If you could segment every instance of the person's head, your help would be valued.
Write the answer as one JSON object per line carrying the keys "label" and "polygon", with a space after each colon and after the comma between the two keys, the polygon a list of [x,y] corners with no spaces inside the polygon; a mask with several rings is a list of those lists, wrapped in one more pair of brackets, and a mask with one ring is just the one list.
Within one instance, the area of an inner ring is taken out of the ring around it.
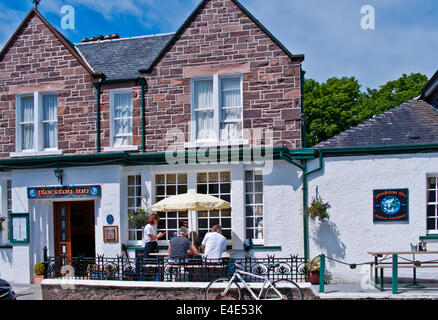
{"label": "person's head", "polygon": [[213,231],[211,232],[216,232],[221,234],[222,232],[222,227],[218,224],[216,225],[214,225],[211,230]]}
{"label": "person's head", "polygon": [[187,237],[189,232],[188,233],[188,229],[185,227],[181,227],[178,231],[178,236]]}
{"label": "person's head", "polygon": [[155,213],[150,213],[152,214],[149,214],[148,218],[148,222],[149,224],[154,225],[158,224],[158,223],[160,219],[159,215]]}

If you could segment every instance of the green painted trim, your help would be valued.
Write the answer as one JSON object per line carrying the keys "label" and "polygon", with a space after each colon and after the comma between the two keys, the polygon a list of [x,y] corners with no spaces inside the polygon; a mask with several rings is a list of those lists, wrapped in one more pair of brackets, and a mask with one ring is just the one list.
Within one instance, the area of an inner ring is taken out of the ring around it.
{"label": "green painted trim", "polygon": [[96,91],[96,152],[100,153],[100,101],[101,87],[101,83],[99,82],[93,82],[94,87],[95,85]]}
{"label": "green painted trim", "polygon": [[370,155],[399,154],[424,153],[429,153],[438,152],[438,144],[420,144],[416,145],[402,145],[384,146],[362,147],[340,148],[327,148],[316,149],[320,152],[323,153],[324,157],[336,157],[347,156]]}
{"label": "green painted trim", "polygon": [[398,256],[397,254],[393,254],[392,261],[392,294],[398,294]]}
{"label": "green painted trim", "polygon": [[270,246],[258,245],[254,245],[252,250],[277,250],[281,251],[282,249],[282,247],[280,246]]}
{"label": "green painted trim", "polygon": [[[9,213],[9,223],[10,237],[9,241],[14,244],[25,244],[30,243],[30,234],[29,217],[29,213]],[[24,240],[20,240],[18,241],[13,239],[13,232],[14,234],[13,227],[13,219],[16,217],[25,217],[26,219],[26,239]]]}
{"label": "green painted trim", "polygon": [[139,82],[139,83],[141,87],[141,116],[142,136],[142,151],[143,153],[146,152],[145,137],[145,91],[146,81],[143,77]]}
{"label": "green painted trim", "polygon": [[421,236],[420,235],[419,240],[438,240],[438,234],[435,234],[431,235]]}
{"label": "green painted trim", "polygon": [[324,293],[325,289],[324,287],[325,283],[325,279],[326,263],[326,258],[325,254],[321,254],[320,257],[320,272],[319,277],[320,275],[319,282],[319,291],[320,293]]}
{"label": "green painted trim", "polygon": [[[110,165],[132,166],[147,165],[164,165],[168,164],[166,160],[166,153],[129,153],[125,152],[113,153],[100,153],[72,155],[38,157],[18,158],[0,159],[0,171],[53,168],[80,167]],[[296,160],[314,158],[314,149],[298,150],[281,147],[275,147],[273,148],[244,148],[225,150],[218,150],[208,151],[204,154],[212,160],[217,159],[217,160],[226,159],[229,163],[233,160],[245,161],[247,162],[261,160],[259,155],[263,155],[268,152],[272,152],[274,160],[281,160],[280,153],[287,157]],[[187,164],[192,163],[192,159],[195,159],[195,164],[199,161],[194,157],[198,154],[194,152],[185,151],[178,154],[181,156],[178,160]]]}
{"label": "green painted trim", "polygon": [[111,84],[126,83],[131,82],[135,82],[136,84],[136,85],[142,81],[142,80],[146,80],[145,79],[141,77],[137,77],[138,78],[115,79],[113,80],[104,80],[96,82],[93,82],[93,85]]}
{"label": "green painted trim", "polygon": [[303,215],[303,234],[304,248],[303,246],[304,253],[304,257],[305,261],[309,260],[309,247],[308,218],[304,213],[305,211],[308,207],[308,181],[306,171],[307,173],[307,163],[305,160],[303,163],[304,166],[302,178],[303,190],[303,212],[302,217]]}

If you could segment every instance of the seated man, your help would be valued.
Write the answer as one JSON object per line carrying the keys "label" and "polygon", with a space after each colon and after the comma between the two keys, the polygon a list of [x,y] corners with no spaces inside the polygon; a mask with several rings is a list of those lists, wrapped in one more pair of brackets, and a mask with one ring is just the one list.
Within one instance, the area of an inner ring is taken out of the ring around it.
{"label": "seated man", "polygon": [[169,261],[174,263],[183,262],[187,259],[189,254],[195,256],[200,255],[198,251],[193,245],[191,241],[187,238],[188,234],[188,230],[186,227],[182,227],[178,230],[177,237],[171,238],[169,245],[168,251],[169,255]]}
{"label": "seated man", "polygon": [[212,231],[207,233],[204,238],[202,242],[201,250],[203,251],[203,258],[210,260],[215,259],[219,260],[222,256],[222,252],[226,250],[226,238],[222,234],[222,229],[220,225],[216,225],[212,227]]}

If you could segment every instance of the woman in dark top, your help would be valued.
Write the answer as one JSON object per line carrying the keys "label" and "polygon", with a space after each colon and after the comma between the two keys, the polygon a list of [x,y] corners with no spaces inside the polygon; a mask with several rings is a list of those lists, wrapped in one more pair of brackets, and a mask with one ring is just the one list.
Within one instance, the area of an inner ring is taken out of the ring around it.
{"label": "woman in dark top", "polygon": [[199,254],[198,250],[194,246],[191,241],[187,238],[188,234],[188,229],[185,227],[181,227],[178,232],[178,237],[172,238],[169,244],[169,250],[168,248],[169,256],[169,262],[175,262],[173,263],[183,262],[187,259],[189,254],[191,255],[198,256]]}

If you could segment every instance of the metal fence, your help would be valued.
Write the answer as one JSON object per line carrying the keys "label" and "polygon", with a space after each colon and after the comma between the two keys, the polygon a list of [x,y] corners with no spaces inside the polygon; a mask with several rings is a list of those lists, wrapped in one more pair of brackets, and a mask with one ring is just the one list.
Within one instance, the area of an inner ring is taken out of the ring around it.
{"label": "metal fence", "polygon": [[[231,277],[235,270],[236,266],[247,272],[267,277],[271,280],[288,279],[301,283],[307,279],[303,271],[305,260],[296,256],[291,256],[287,258],[277,258],[271,255],[264,258],[256,258],[252,257],[214,260],[198,259],[188,259],[181,261],[176,261],[166,258],[128,258],[120,255],[114,258],[108,258],[103,256],[89,257],[68,257],[64,256],[48,257],[45,251],[44,260],[44,278],[49,279],[66,277],[76,279],[105,280],[148,281],[204,282],[224,277]],[[247,277],[246,281],[252,282],[263,281],[255,278]]]}

